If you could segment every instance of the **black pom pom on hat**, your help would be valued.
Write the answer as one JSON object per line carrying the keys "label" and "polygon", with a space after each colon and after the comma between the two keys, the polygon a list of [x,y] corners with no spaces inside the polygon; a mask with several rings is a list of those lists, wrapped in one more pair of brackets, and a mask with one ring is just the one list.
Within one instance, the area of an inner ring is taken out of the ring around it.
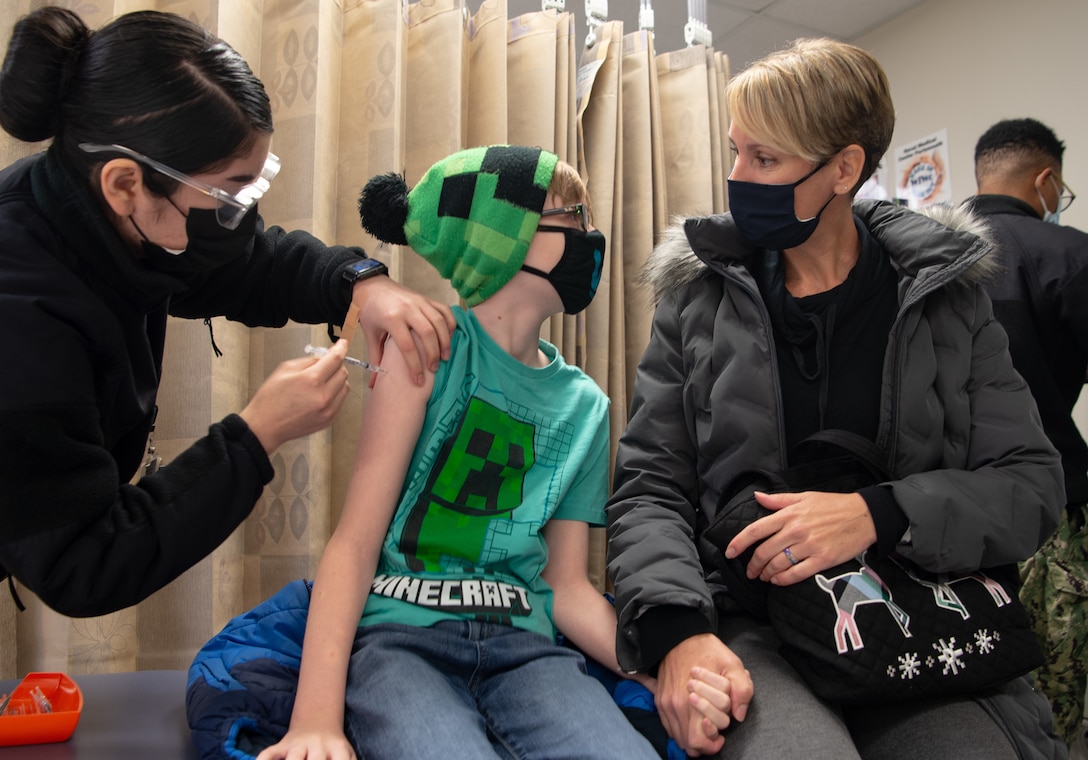
{"label": "black pom pom on hat", "polygon": [[358,206],[362,228],[379,240],[390,244],[407,245],[407,240],[403,229],[408,217],[408,195],[409,189],[402,175],[393,172],[372,177],[366,184],[359,195]]}

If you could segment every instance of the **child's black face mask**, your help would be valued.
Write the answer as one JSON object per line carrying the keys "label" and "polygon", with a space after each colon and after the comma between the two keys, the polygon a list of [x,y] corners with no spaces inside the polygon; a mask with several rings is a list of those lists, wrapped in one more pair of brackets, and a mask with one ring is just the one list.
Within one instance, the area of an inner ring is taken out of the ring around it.
{"label": "child's black face mask", "polygon": [[551,271],[547,273],[530,266],[523,265],[520,269],[544,278],[551,283],[559,295],[566,314],[577,314],[586,308],[593,301],[603,270],[603,263],[606,241],[604,236],[598,229],[587,232],[578,229],[558,226],[538,225],[537,231],[562,233],[565,237],[564,253]]}

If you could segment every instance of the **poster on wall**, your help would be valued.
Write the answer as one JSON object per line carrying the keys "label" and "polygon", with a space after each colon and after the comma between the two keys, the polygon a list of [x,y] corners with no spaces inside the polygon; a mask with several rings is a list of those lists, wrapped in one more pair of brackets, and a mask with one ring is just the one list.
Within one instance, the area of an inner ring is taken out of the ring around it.
{"label": "poster on wall", "polygon": [[897,182],[896,197],[912,209],[918,209],[942,202],[951,203],[952,197],[949,170],[947,128],[916,141],[896,148],[894,152]]}

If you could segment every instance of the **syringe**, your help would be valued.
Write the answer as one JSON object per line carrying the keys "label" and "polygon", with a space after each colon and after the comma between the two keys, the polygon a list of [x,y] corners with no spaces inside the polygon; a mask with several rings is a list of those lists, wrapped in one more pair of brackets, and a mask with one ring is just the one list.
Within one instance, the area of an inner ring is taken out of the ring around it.
{"label": "syringe", "polygon": [[[386,372],[381,367],[353,357],[348,356],[344,358],[344,363],[354,366],[373,372]],[[318,357],[323,357],[328,353],[329,348],[307,344],[304,349],[305,353]]]}

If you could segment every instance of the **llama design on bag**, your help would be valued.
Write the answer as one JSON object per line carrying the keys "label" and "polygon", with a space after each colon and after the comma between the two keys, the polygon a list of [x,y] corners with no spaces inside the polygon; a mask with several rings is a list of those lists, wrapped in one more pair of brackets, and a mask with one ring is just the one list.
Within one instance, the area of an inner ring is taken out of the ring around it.
{"label": "llama design on bag", "polygon": [[935,603],[939,608],[957,612],[964,621],[970,618],[970,612],[952,588],[952,584],[971,580],[979,583],[987,590],[996,607],[1002,607],[1011,602],[1011,598],[1002,584],[980,572],[972,573],[953,577],[946,574],[937,575],[933,581],[921,577],[913,568],[896,562],[911,579],[923,586],[930,588],[933,594]]}
{"label": "llama design on bag", "polygon": [[865,604],[884,604],[906,638],[913,636],[909,629],[910,616],[894,602],[887,586],[877,574],[862,560],[860,570],[847,572],[830,578],[821,574],[814,575],[817,585],[829,595],[837,611],[835,630],[836,647],[839,654],[845,654],[849,649],[858,650],[865,646],[854,616],[858,607]]}

